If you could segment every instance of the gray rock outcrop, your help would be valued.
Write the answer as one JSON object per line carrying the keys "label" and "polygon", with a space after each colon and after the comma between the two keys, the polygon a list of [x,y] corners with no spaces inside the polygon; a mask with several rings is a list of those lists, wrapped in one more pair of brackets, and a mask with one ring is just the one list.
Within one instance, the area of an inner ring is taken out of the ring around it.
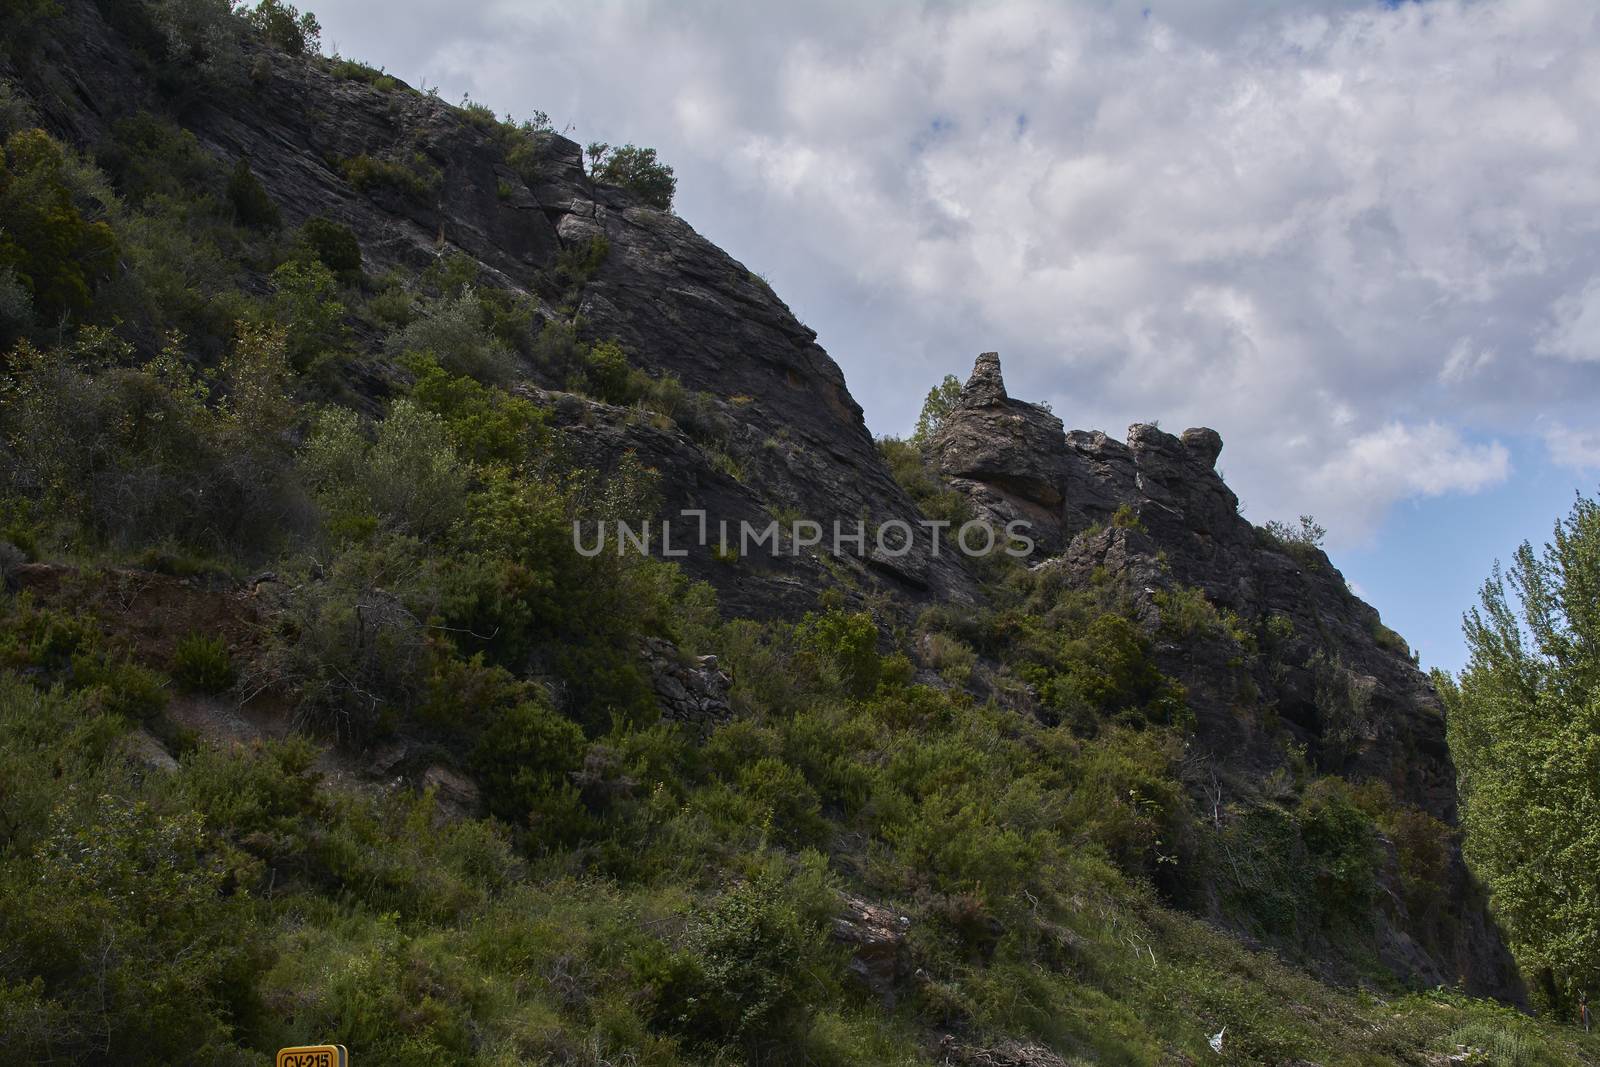
{"label": "gray rock outcrop", "polygon": [[997,353],[981,353],[953,411],[945,419],[930,445],[936,468],[969,497],[977,516],[1000,528],[1014,521],[1026,521],[1043,551],[1056,551],[1061,547],[1065,520],[1063,505],[1068,474],[1068,458],[1062,421],[1041,407],[1008,397]]}
{"label": "gray rock outcrop", "polygon": [[[1044,560],[1034,565],[1056,571],[1069,585],[1087,589],[1109,580],[1122,590],[1151,638],[1160,670],[1182,683],[1195,724],[1192,759],[1232,782],[1233,796],[1249,800],[1253,785],[1288,767],[1290,750],[1300,745],[1317,769],[1359,782],[1382,782],[1397,800],[1452,826],[1457,820],[1457,790],[1439,697],[1402,642],[1351,589],[1323,551],[1313,545],[1284,543],[1239,515],[1238,500],[1214,468],[1224,443],[1215,429],[1193,427],[1176,436],[1149,424],[1134,424],[1121,442],[1099,431],[1063,431],[1055,416],[1006,395],[997,356],[985,352],[933,443],[933,458],[952,486],[967,493],[975,512],[993,522],[1021,516],[1035,523]],[[1468,989],[1517,999],[1521,991],[1513,964],[1487,918],[1456,844],[1448,859],[1455,928],[1448,937],[1421,929],[1431,920],[1392,907],[1377,942],[1380,955],[1395,972],[1429,984],[1465,980]],[[1178,599],[1199,595],[1214,622],[1195,632],[1176,633]]]}

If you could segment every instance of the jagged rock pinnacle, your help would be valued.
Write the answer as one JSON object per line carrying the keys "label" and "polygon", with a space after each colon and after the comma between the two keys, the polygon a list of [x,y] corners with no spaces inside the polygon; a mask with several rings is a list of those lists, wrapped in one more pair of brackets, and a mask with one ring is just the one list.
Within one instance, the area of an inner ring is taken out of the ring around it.
{"label": "jagged rock pinnacle", "polygon": [[985,352],[978,356],[972,373],[962,390],[960,401],[963,406],[978,407],[1003,404],[1008,398],[1004,383],[998,352]]}

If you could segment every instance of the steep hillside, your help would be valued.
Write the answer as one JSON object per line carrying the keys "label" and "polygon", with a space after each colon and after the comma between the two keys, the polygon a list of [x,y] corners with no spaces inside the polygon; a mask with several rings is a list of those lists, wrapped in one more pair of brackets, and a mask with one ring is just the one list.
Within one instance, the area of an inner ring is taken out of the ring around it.
{"label": "steep hillside", "polygon": [[[1009,396],[990,353],[926,442],[873,441],[839,369],[763,280],[636,191],[595,181],[571,140],[411,89],[377,68],[316,55],[281,4],[242,19],[219,0],[65,0],[10,4],[0,86],[0,577],[0,1050],[45,1062],[258,1062],[279,1044],[338,1039],[363,1063],[1353,1063],[1570,1062],[1597,1052],[1591,1039],[1520,1013],[1522,983],[1460,854],[1455,783],[1438,699],[1404,648],[1304,532],[1251,527],[1217,473],[1218,434],[1134,426],[1123,445]],[[579,550],[600,524],[687,523],[686,509],[734,527],[782,525],[775,552],[685,542],[686,554]],[[952,551],[952,532],[973,520],[1029,523],[1031,553]],[[904,522],[911,545],[807,543],[799,524]]]}
{"label": "steep hillside", "polygon": [[[117,7],[74,4],[32,60],[35,76],[57,88],[38,97],[46,127],[76,145],[104,145],[117,125],[142,112],[173,113],[206,152],[229,165],[245,158],[291,228],[317,216],[348,226],[358,235],[366,272],[422,272],[448,254],[470,257],[481,284],[527,298],[533,333],[551,322],[572,322],[583,339],[619,341],[633,364],[655,377],[671,376],[704,403],[695,416],[697,440],[653,444],[647,431],[634,440],[600,442],[601,451],[633,446],[670,466],[666,502],[704,507],[732,523],[795,510],[813,519],[915,513],[883,464],[838,367],[762,278],[696,234],[683,220],[586,179],[579,145],[548,130],[521,131],[501,125],[491,114],[463,110],[389,80],[381,86],[350,66],[311,63],[245,42],[231,92],[164,92],[160,62],[127,47],[140,41],[137,16]],[[810,606],[784,576],[817,585],[821,572],[799,559],[747,570],[736,582],[699,552],[688,564],[745,615]],[[926,532],[918,530],[919,546],[901,560],[879,559],[883,580],[899,592],[926,590],[942,598],[971,596],[972,582],[952,561],[930,559]],[[570,384],[562,369],[534,359],[518,367],[518,375],[560,390]],[[394,369],[378,364],[351,385],[376,400],[394,387]],[[377,161],[371,176],[350,177],[354,160]]]}

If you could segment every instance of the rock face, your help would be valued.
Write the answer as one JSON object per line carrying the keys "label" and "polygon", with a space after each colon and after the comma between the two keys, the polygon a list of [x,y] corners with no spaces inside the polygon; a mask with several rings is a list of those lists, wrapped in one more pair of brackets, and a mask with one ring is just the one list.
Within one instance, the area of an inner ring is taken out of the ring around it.
{"label": "rock face", "polygon": [[1059,550],[1065,525],[1063,505],[1068,472],[1062,420],[1040,407],[1010,398],[1006,393],[998,353],[981,353],[954,409],[945,420],[931,445],[938,470],[969,496],[979,516],[998,528],[1017,520],[1028,522],[1042,550]]}
{"label": "rock face", "polygon": [[905,942],[909,921],[889,908],[850,894],[842,894],[833,923],[832,937],[851,952],[849,972],[873,995],[890,1008],[895,1004],[897,987],[908,975],[910,954]]}
{"label": "rock face", "polygon": [[[1320,548],[1280,541],[1239,516],[1237,498],[1214,470],[1223,442],[1215,429],[1192,428],[1177,437],[1145,423],[1130,426],[1124,443],[1097,431],[1063,431],[1054,415],[1006,396],[997,356],[985,352],[932,445],[940,468],[990,522],[1020,517],[1034,522],[1044,560],[1035,566],[1054,569],[1081,589],[1109,578],[1124,590],[1154,644],[1162,672],[1182,682],[1196,723],[1193,760],[1218,772],[1217,788],[1233,798],[1250,798],[1257,784],[1286,769],[1290,746],[1302,746],[1316,768],[1360,782],[1383,782],[1397,800],[1452,826],[1458,817],[1456,784],[1439,697],[1398,636],[1383,626],[1376,611],[1356,597]],[[1422,929],[1431,920],[1408,914],[1398,892],[1390,893],[1378,950],[1391,970],[1429,983],[1465,981],[1468,989],[1517,999],[1520,989],[1514,966],[1487,918],[1457,848],[1448,858],[1452,899],[1459,908],[1450,933]],[[1210,631],[1174,632],[1181,598],[1199,593],[1215,618]]]}
{"label": "rock face", "polygon": [[664,717],[674,721],[705,727],[726,721],[731,715],[728,695],[733,679],[720,669],[715,656],[701,656],[689,661],[673,644],[658,638],[649,638],[643,655]]}

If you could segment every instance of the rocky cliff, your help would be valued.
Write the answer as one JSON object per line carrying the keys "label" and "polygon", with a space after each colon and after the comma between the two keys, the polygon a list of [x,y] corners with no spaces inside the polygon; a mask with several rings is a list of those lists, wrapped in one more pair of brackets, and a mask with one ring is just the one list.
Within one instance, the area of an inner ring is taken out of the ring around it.
{"label": "rocky cliff", "polygon": [[[1056,415],[1007,395],[997,354],[981,354],[957,404],[931,444],[939,468],[992,523],[1024,518],[1038,530],[1046,559],[1034,565],[1058,571],[1080,589],[1110,579],[1129,593],[1136,615],[1154,637],[1162,670],[1183,682],[1195,723],[1195,756],[1216,806],[1226,797],[1262,799],[1265,784],[1302,754],[1323,771],[1361,782],[1383,783],[1396,797],[1450,826],[1457,821],[1457,794],[1441,701],[1399,637],[1383,625],[1376,610],[1356,597],[1324,552],[1313,544],[1281,538],[1248,522],[1214,467],[1224,444],[1215,429],[1191,427],[1176,437],[1151,424],[1134,424],[1120,442],[1099,431],[1064,431]],[[1469,987],[1516,997],[1519,980],[1455,846],[1447,859],[1455,913],[1442,926],[1437,915],[1411,914],[1391,870],[1380,951],[1392,969],[1437,983],[1465,979]],[[1182,618],[1197,592],[1222,625],[1196,625]],[[1212,897],[1199,905],[1220,914],[1221,903]]]}

